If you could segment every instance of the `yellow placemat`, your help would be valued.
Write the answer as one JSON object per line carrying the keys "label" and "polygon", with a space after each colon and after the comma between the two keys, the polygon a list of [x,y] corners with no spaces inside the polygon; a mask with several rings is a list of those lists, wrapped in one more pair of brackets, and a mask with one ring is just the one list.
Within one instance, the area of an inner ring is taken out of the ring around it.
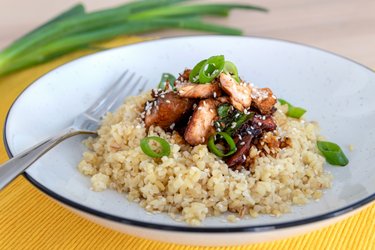
{"label": "yellow placemat", "polygon": [[[35,188],[22,177],[18,178],[0,193],[0,249],[49,249],[53,248],[68,249],[183,249],[214,249],[212,248],[183,246],[147,240],[119,233],[97,225],[74,214],[47,197]],[[375,203],[360,213],[332,226],[301,236],[273,242],[226,248],[225,249],[336,249],[375,249]],[[10,106],[22,90],[41,75],[61,64],[89,52],[85,51],[71,54],[47,64],[43,65],[1,78],[0,79],[0,135],[2,139],[3,126],[6,114]],[[145,39],[138,37],[121,37],[104,44],[107,48],[141,41]],[[0,152],[0,163],[8,159],[4,146],[1,143]]]}

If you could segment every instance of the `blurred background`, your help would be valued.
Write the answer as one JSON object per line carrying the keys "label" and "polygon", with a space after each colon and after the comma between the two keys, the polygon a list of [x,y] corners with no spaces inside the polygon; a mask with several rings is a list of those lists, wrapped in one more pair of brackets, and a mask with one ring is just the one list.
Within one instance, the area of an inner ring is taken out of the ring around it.
{"label": "blurred background", "polygon": [[[311,45],[331,51],[345,56],[371,67],[375,67],[375,0],[369,0],[261,0],[254,0],[248,1],[242,0],[230,1],[225,2],[235,2],[257,4],[270,9],[269,14],[236,10],[227,18],[215,20],[216,22],[240,28],[244,31],[244,35],[279,38]],[[89,11],[118,5],[129,1],[123,0],[33,0],[29,1],[21,0],[0,0],[0,50],[21,35],[50,19],[78,2],[82,2]],[[197,31],[170,30],[151,33],[141,36],[154,36],[161,37],[202,33]],[[197,2],[224,2],[220,0],[210,1],[194,1]]]}

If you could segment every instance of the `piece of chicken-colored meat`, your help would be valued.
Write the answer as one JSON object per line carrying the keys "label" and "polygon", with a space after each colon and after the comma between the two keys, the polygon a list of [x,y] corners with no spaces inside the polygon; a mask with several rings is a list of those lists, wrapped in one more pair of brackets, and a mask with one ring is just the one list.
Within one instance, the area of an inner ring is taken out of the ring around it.
{"label": "piece of chicken-colored meat", "polygon": [[253,100],[253,104],[261,113],[262,114],[268,114],[272,113],[273,108],[277,100],[272,91],[268,88],[253,88],[251,95]]}
{"label": "piece of chicken-colored meat", "polygon": [[253,139],[261,137],[266,132],[272,131],[276,129],[276,125],[273,120],[271,115],[262,115],[256,114],[251,121],[249,121],[241,126],[236,132],[234,136],[237,148],[236,152],[228,158],[226,160],[227,165],[232,168],[235,169],[240,165],[244,164],[249,154]]}
{"label": "piece of chicken-colored meat", "polygon": [[263,115],[256,114],[253,118],[252,124],[254,128],[259,128],[267,132],[275,130],[277,127],[277,126],[271,115]]}
{"label": "piece of chicken-colored meat", "polygon": [[220,77],[220,81],[223,91],[227,93],[230,97],[230,100],[233,106],[237,109],[241,111],[250,107],[251,105],[252,99],[251,95],[252,91],[252,89],[250,85],[246,83],[238,83],[229,75],[221,72]]}
{"label": "piece of chicken-colored meat", "polygon": [[195,145],[202,144],[206,143],[208,139],[211,135],[215,133],[215,129],[212,122],[216,120],[218,115],[216,109],[217,102],[213,99],[207,99],[205,100],[201,100],[198,105],[193,114],[189,122],[185,131],[184,138],[190,145]]}
{"label": "piece of chicken-colored meat", "polygon": [[190,110],[191,110],[195,100],[181,97],[177,94],[173,92],[169,92],[162,94],[158,94],[152,102],[147,102],[145,105],[145,120],[144,118],[146,129],[152,125],[159,126],[165,130],[172,129],[171,126],[180,120]]}
{"label": "piece of chicken-colored meat", "polygon": [[180,76],[176,79],[179,80],[180,82],[189,81],[189,78],[191,70],[189,69],[185,69],[183,73],[179,75]]}
{"label": "piece of chicken-colored meat", "polygon": [[216,84],[199,84],[189,83],[178,87],[178,92],[181,97],[192,98],[197,98],[204,99],[212,97],[216,98],[217,97],[221,95],[221,91],[220,87]]}
{"label": "piece of chicken-colored meat", "polygon": [[222,96],[216,99],[219,103],[230,103],[230,100],[228,96]]}

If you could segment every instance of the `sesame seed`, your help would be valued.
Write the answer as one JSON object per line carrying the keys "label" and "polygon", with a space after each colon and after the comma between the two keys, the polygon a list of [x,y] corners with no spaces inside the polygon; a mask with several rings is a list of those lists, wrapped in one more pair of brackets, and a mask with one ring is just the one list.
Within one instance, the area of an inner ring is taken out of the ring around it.
{"label": "sesame seed", "polygon": [[193,105],[194,110],[197,106],[197,104],[195,102]]}
{"label": "sesame seed", "polygon": [[165,95],[163,94],[159,96],[162,98],[165,98]]}
{"label": "sesame seed", "polygon": [[213,97],[216,98],[217,96],[216,92],[213,92]]}
{"label": "sesame seed", "polygon": [[231,127],[231,128],[235,128],[237,124],[236,122],[232,122]]}
{"label": "sesame seed", "polygon": [[214,112],[213,109],[209,109],[209,110],[212,114]]}
{"label": "sesame seed", "polygon": [[166,103],[171,103],[170,100],[166,100]]}
{"label": "sesame seed", "polygon": [[198,107],[197,110],[202,110],[202,107]]}
{"label": "sesame seed", "polygon": [[260,122],[258,122],[258,126],[261,126],[263,124]]}
{"label": "sesame seed", "polygon": [[239,133],[238,137],[241,142],[242,140],[243,139],[241,135]]}
{"label": "sesame seed", "polygon": [[240,145],[244,145],[246,143],[244,141],[240,143]]}
{"label": "sesame seed", "polygon": [[175,123],[173,123],[170,125],[170,129],[173,130],[175,126]]}
{"label": "sesame seed", "polygon": [[242,155],[243,160],[246,160],[246,156],[244,155]]}

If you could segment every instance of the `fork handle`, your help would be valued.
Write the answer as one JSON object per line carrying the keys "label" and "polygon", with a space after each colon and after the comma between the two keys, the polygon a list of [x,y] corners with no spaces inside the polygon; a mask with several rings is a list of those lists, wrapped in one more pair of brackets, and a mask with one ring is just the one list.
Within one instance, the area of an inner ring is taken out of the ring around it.
{"label": "fork handle", "polygon": [[64,140],[73,136],[79,134],[85,133],[85,131],[79,131],[73,128],[67,128],[57,135],[49,138],[32,147],[25,150],[19,154],[15,156],[3,164],[0,165],[0,190],[1,190],[19,175],[27,168],[48,151],[55,146]]}

